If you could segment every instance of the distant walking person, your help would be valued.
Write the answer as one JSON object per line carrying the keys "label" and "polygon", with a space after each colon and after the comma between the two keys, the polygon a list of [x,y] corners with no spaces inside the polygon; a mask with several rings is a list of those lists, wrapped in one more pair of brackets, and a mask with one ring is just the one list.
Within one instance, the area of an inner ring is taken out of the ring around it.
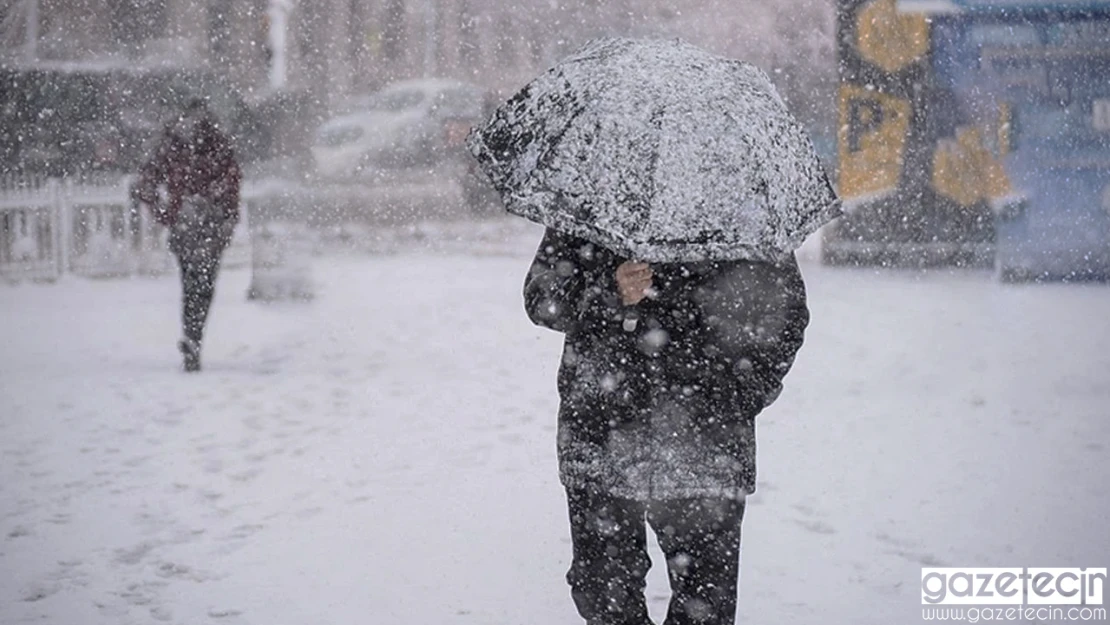
{"label": "distant walking person", "polygon": [[212,300],[221,256],[229,242],[239,218],[238,208],[241,179],[241,172],[228,138],[220,131],[204,100],[195,98],[189,102],[179,116],[167,123],[160,142],[153,156],[141,169],[134,193],[138,201],[147,205],[158,222],[170,228],[169,247],[179,262],[183,290],[182,303],[183,336],[177,345],[184,358],[184,369],[190,372],[199,371],[201,346],[205,324]]}

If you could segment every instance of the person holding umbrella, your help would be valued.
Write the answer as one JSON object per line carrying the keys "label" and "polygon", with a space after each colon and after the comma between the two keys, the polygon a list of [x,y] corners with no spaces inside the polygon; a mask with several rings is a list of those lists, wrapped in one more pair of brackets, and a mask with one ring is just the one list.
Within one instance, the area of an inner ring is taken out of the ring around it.
{"label": "person holding umbrella", "polygon": [[170,229],[169,246],[180,267],[182,286],[182,337],[178,343],[185,372],[197,372],[201,368],[200,354],[205,324],[214,295],[214,289],[222,253],[230,242],[239,217],[241,172],[229,140],[219,129],[204,99],[194,98],[188,102],[180,114],[166,124],[160,143],[150,160],[143,165],[132,193],[138,202],[147,206],[157,221]]}
{"label": "person holding umbrella", "polygon": [[792,252],[806,236],[839,214],[839,203],[810,143],[763,73],[748,64],[715,57],[682,41],[606,39],[594,41],[531,83],[496,111],[488,124],[472,133],[468,144],[510,210],[547,227],[523,287],[526,312],[534,323],[566,334],[559,375],[558,449],[560,477],[567,494],[573,554],[567,578],[578,612],[589,625],[646,625],[650,623],[644,593],[647,570],[646,526],[653,528],[665,556],[672,592],[665,625],[730,624],[735,622],[741,529],[746,496],[756,491],[755,419],[778,396],[809,322],[804,283]]}

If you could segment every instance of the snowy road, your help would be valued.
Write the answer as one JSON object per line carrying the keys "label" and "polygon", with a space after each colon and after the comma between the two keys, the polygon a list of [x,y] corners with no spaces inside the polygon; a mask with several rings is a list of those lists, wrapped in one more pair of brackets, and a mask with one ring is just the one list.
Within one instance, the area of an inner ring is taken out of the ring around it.
{"label": "snowy road", "polygon": [[[555,374],[561,337],[530,325],[521,309],[520,284],[539,234],[515,230],[507,244],[318,259],[319,297],[312,304],[263,307],[246,301],[247,271],[228,271],[219,284],[203,374],[189,377],[177,372],[175,280],[85,281],[0,288],[0,624],[168,624],[554,625],[578,622],[562,577],[570,558],[565,513],[554,457]],[[919,623],[922,565],[1009,566],[1110,566],[1110,497],[1110,288],[1090,285],[1002,286],[983,273],[904,273],[834,269],[804,264],[814,321],[781,400],[760,418],[760,488],[745,518],[740,623]],[[648,586],[657,619],[665,606],[665,577],[656,565]]]}

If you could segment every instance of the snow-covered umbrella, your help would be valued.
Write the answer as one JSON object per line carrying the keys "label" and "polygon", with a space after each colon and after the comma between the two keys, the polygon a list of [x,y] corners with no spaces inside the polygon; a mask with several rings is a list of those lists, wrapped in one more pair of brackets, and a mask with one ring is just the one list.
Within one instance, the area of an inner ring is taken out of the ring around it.
{"label": "snow-covered umbrella", "polygon": [[681,40],[646,40],[607,38],[592,41],[523,88],[494,112],[488,123],[472,130],[467,144],[511,212],[557,230],[595,242],[631,259],[657,263],[747,259],[775,260],[799,246],[807,236],[840,214],[840,203],[805,131],[789,112],[766,74],[749,63],[718,57]]}

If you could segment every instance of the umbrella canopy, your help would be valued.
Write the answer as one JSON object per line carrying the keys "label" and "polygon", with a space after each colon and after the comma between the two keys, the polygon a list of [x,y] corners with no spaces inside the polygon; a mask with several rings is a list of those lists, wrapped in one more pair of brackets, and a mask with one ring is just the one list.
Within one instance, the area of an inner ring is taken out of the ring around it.
{"label": "umbrella canopy", "polygon": [[496,110],[486,125],[473,129],[467,144],[511,212],[549,227],[598,243],[628,258],[657,263],[748,259],[773,261],[794,250],[810,234],[840,214],[840,204],[806,133],[789,112],[765,73],[748,63],[717,57],[681,40],[639,40],[608,38],[593,41],[533,81]]}

